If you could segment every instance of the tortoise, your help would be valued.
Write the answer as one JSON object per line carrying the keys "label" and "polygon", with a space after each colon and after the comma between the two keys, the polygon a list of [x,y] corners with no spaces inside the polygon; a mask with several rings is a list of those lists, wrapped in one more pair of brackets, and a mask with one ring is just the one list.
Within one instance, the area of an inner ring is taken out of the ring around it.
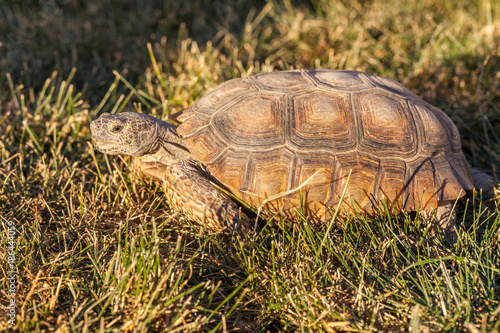
{"label": "tortoise", "polygon": [[133,155],[132,168],[140,173],[162,179],[165,193],[173,206],[182,211],[191,219],[218,231],[228,224],[237,228],[250,226],[252,221],[240,208],[240,204],[228,195],[228,191],[251,206],[280,214],[290,221],[303,217],[315,222],[329,221],[335,213],[346,215],[359,212],[373,214],[387,210],[393,213],[419,211],[435,220],[449,238],[456,239],[454,202],[474,187],[470,168],[462,152],[459,131],[448,116],[393,80],[356,71],[319,69],[272,72],[227,81],[184,110],[171,116],[180,125],[176,126],[148,115],[139,113],[103,114],[91,123],[92,140],[96,148],[103,153]]}

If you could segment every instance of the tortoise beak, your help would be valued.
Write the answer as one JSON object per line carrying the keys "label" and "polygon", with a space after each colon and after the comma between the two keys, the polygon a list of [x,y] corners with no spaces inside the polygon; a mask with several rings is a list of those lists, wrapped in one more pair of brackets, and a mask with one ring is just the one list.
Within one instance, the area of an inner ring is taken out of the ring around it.
{"label": "tortoise beak", "polygon": [[95,148],[99,151],[106,154],[111,155],[117,155],[121,153],[121,152],[117,147],[117,143],[115,142],[96,139],[93,139],[92,142]]}
{"label": "tortoise beak", "polygon": [[104,148],[109,145],[115,145],[118,143],[113,141],[101,140],[96,138],[92,138],[92,142],[95,147],[99,150],[100,148]]}

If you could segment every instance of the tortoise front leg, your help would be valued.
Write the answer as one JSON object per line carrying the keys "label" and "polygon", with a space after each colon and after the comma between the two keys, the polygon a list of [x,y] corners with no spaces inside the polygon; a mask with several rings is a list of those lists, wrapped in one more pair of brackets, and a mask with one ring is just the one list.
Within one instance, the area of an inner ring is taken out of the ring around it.
{"label": "tortoise front leg", "polygon": [[229,221],[229,226],[239,231],[246,228],[250,228],[252,222],[229,197],[217,188],[213,184],[202,169],[194,163],[187,161],[180,161],[176,163],[168,165],[163,163],[139,158],[134,158],[132,166],[144,174],[157,178],[163,181],[163,188],[166,196],[170,203],[177,209],[185,213],[188,218],[201,224],[205,224],[211,229],[218,231],[223,229]]}

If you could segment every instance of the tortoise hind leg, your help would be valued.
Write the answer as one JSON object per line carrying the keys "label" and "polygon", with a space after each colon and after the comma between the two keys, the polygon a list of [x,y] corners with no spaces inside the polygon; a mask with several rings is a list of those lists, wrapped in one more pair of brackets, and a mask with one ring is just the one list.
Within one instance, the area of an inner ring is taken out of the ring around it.
{"label": "tortoise hind leg", "polygon": [[482,191],[484,195],[488,197],[492,197],[500,193],[500,186],[496,183],[494,178],[487,174],[483,173],[476,169],[471,168],[471,172],[473,179],[474,185],[477,191]]}
{"label": "tortoise hind leg", "polygon": [[439,201],[436,209],[429,211],[422,211],[421,214],[422,218],[432,224],[434,230],[438,229],[443,235],[446,241],[451,244],[455,244],[458,239],[456,219],[457,219],[457,214],[454,208],[455,202],[454,200],[446,200],[442,201]]}
{"label": "tortoise hind leg", "polygon": [[201,224],[205,224],[211,229],[218,231],[223,230],[229,221],[230,227],[238,231],[251,227],[251,221],[228,196],[217,188],[213,184],[202,169],[194,163],[187,161],[180,161],[176,163],[168,165],[160,162],[141,160],[135,162],[134,167],[139,167],[142,173],[161,179],[163,182],[163,188],[166,196],[170,203],[177,209],[185,213],[188,218]]}

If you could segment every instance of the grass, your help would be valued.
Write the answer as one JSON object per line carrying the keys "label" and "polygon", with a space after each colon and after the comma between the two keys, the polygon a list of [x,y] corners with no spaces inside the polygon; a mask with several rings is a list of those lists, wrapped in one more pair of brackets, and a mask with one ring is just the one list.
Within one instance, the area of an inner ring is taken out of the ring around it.
{"label": "grass", "polygon": [[[0,218],[2,226],[1,248],[7,248],[7,221],[16,222],[18,283],[16,291],[16,326],[10,326],[5,315],[0,315],[0,330],[25,332],[268,331],[323,331],[500,332],[500,220],[497,200],[474,195],[459,205],[460,230],[458,243],[452,247],[431,233],[417,215],[358,216],[335,222],[335,226],[314,227],[306,222],[263,227],[257,234],[215,234],[185,219],[179,212],[171,210],[159,184],[147,179],[138,181],[128,173],[128,159],[100,154],[90,144],[89,122],[99,114],[132,108],[162,117],[186,107],[225,80],[266,71],[294,68],[349,68],[394,78],[450,115],[460,130],[464,151],[471,165],[494,175],[500,162],[500,5],[494,1],[407,1],[403,7],[399,2],[285,1],[252,2],[248,5],[226,2],[192,1],[189,7],[155,0],[141,9],[131,1],[101,1],[92,5],[75,2],[35,2],[23,9],[11,0],[0,6],[0,49],[2,74],[0,78]],[[8,33],[28,28],[36,10],[51,16],[50,23],[35,25],[37,34],[11,39]],[[1,250],[0,298],[6,306],[8,288],[7,253]],[[42,41],[47,47],[37,50]]]}

